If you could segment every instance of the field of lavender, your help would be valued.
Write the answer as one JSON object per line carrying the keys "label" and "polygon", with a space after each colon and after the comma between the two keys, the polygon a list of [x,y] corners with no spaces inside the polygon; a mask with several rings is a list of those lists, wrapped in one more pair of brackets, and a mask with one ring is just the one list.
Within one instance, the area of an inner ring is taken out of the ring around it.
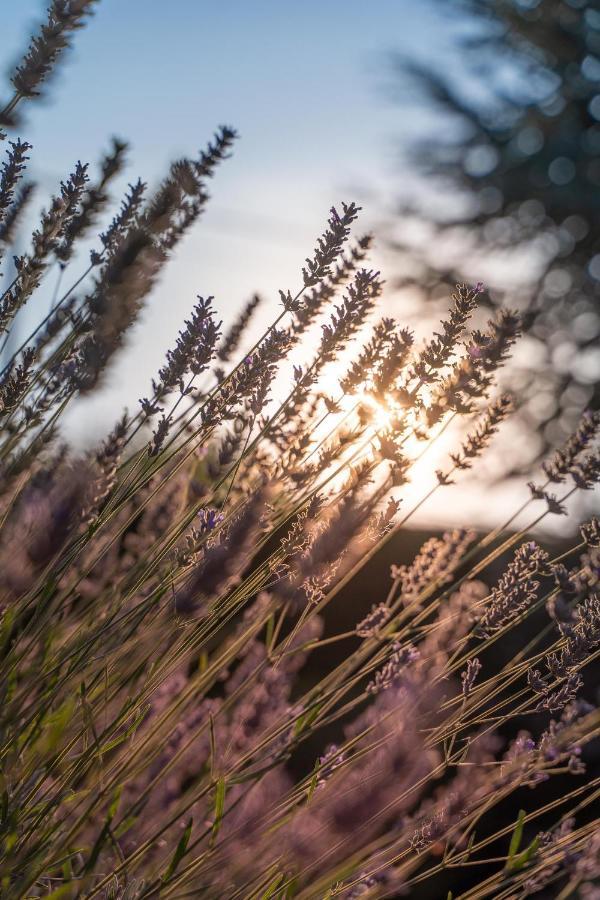
{"label": "field of lavender", "polygon": [[[0,382],[0,897],[17,898],[345,898],[599,898],[600,867],[598,737],[600,726],[593,672],[600,645],[600,522],[592,517],[566,552],[550,553],[529,536],[544,518],[565,513],[565,499],[600,481],[600,415],[585,413],[576,432],[546,460],[524,507],[485,535],[466,528],[428,538],[410,563],[398,562],[404,531],[416,508],[402,502],[411,471],[442,435],[456,434],[455,450],[422,488],[423,501],[474,468],[515,404],[496,384],[521,328],[517,313],[504,308],[480,330],[471,323],[484,287],[457,284],[447,316],[425,344],[391,318],[376,315],[384,283],[368,266],[371,237],[360,233],[360,209],[350,202],[333,209],[294,285],[282,287],[275,320],[257,340],[249,337],[259,297],[253,296],[225,333],[212,297],[199,297],[137,411],[123,415],[93,453],[66,447],[60,419],[74,401],[83,402],[97,389],[157,279],[207,205],[209,181],[234,149],[235,130],[222,126],[200,155],[175,161],[153,194],[140,179],[132,184],[81,272],[76,252],[108,207],[112,179],[122,171],[127,147],[116,141],[95,179],[80,162],[66,178],[1,287],[2,367]],[[35,98],[94,5],[92,0],[52,0],[47,20],[13,74],[13,96],[0,115],[5,152],[0,175],[0,254],[5,265],[31,195],[24,173],[33,148],[20,136],[19,110]],[[52,307],[28,335],[9,341],[12,324],[59,270],[62,275]],[[341,355],[351,341],[359,342],[350,367],[332,379]],[[299,347],[305,348],[281,401],[275,396]],[[521,529],[510,526],[527,512],[531,520]]]}

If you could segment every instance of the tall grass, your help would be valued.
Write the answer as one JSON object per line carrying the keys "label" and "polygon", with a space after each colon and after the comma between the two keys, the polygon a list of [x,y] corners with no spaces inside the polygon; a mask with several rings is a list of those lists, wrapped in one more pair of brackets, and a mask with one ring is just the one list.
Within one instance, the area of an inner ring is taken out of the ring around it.
{"label": "tall grass", "polygon": [[[383,281],[366,267],[371,238],[354,234],[360,211],[352,202],[334,209],[294,285],[282,287],[274,321],[257,340],[248,328],[259,298],[253,297],[224,335],[213,298],[199,297],[136,413],[122,416],[98,448],[82,456],[64,445],[59,425],[67,407],[95,391],[161,272],[208,202],[208,182],[229,154],[237,135],[224,126],[198,157],[175,161],[154,194],[140,180],[132,184],[81,273],[77,250],[109,203],[110,181],[124,166],[125,145],[115,142],[94,182],[80,162],[48,203],[28,246],[2,284],[0,318],[6,338],[20,310],[61,273],[52,308],[3,366],[0,378],[0,795],[0,891],[2,898],[161,897],[293,898],[599,896],[598,774],[584,764],[600,725],[583,680],[600,647],[600,523],[584,523],[579,542],[555,558],[528,537],[533,525],[564,510],[565,497],[594,486],[600,476],[597,415],[586,415],[573,437],[548,460],[527,504],[486,536],[462,529],[428,539],[411,563],[394,565],[381,596],[378,579],[366,604],[357,589],[364,568],[373,573],[416,509],[403,505],[403,485],[440,436],[463,422],[448,462],[422,485],[422,503],[477,463],[514,404],[496,385],[521,327],[516,313],[504,309],[481,331],[470,326],[483,286],[458,285],[438,331],[423,345],[391,317],[376,317]],[[55,1],[16,74],[2,121],[13,127],[22,102],[36,93],[92,3]],[[8,143],[0,181],[0,249],[6,254],[31,191],[23,179],[31,147],[16,139]],[[357,342],[352,361],[330,389],[343,350]],[[303,357],[282,391],[290,355]],[[511,531],[513,519],[528,513],[530,524]],[[353,627],[338,628],[340,602]]]}

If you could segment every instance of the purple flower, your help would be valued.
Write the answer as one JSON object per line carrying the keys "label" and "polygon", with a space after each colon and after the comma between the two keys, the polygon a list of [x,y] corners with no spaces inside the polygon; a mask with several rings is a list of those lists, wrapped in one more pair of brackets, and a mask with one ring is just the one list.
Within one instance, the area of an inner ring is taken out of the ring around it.
{"label": "purple flower", "polygon": [[202,532],[210,531],[214,529],[218,523],[224,520],[224,515],[213,508],[200,510],[197,517],[200,519]]}
{"label": "purple flower", "polygon": [[467,351],[472,358],[479,359],[483,357],[483,348],[475,344],[471,344],[467,349]]}

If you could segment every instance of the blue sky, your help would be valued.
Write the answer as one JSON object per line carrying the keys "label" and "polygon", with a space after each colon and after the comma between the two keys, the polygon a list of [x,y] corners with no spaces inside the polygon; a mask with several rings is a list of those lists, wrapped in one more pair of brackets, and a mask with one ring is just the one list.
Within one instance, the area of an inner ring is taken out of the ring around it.
{"label": "blue sky", "polygon": [[[69,164],[68,149],[74,139],[82,156],[92,158],[110,129],[129,135],[136,149],[132,161],[139,166],[159,166],[175,154],[201,142],[216,124],[225,120],[237,126],[244,137],[239,166],[260,170],[268,181],[276,174],[309,177],[317,172],[345,172],[353,164],[363,169],[381,149],[379,130],[393,118],[390,108],[377,96],[376,83],[381,80],[382,55],[399,47],[431,55],[441,38],[434,13],[427,3],[414,0],[379,0],[375,3],[340,0],[281,3],[274,0],[224,0],[214,3],[173,0],[169,4],[142,0],[101,0],[87,29],[76,35],[76,46],[52,91],[52,103],[29,118],[28,132],[46,156],[46,165]],[[17,54],[42,8],[40,0],[19,0],[0,11],[3,54],[7,62]]]}
{"label": "blue sky", "polygon": [[[125,352],[111,372],[105,391],[86,412],[79,409],[73,426],[84,431],[113,413],[116,393],[135,406],[198,294],[213,294],[226,324],[254,289],[270,298],[262,313],[268,320],[277,302],[277,288],[297,287],[300,268],[324,224],[329,207],[343,199],[364,199],[363,229],[373,225],[380,213],[377,196],[396,157],[396,141],[418,127],[418,112],[402,116],[386,95],[386,54],[401,48],[418,55],[441,52],[446,37],[433,8],[421,0],[379,0],[375,3],[341,0],[292,2],[227,0],[215,3],[190,0],[101,0],[89,25],[75,36],[75,46],[50,88],[47,102],[25,106],[21,136],[33,143],[31,170],[39,183],[38,202],[42,205],[77,160],[95,162],[112,133],[131,141],[130,166],[121,186],[139,175],[152,184],[159,180],[171,158],[197,152],[220,123],[232,124],[241,134],[233,156],[216,174],[208,211],[165,274]],[[39,0],[20,0],[0,8],[3,63],[7,67],[20,52],[45,5]]]}

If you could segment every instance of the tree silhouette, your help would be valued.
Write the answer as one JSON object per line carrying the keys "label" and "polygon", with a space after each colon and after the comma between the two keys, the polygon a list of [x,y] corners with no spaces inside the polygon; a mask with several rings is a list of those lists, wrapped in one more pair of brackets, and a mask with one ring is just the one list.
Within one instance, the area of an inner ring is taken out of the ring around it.
{"label": "tree silhouette", "polygon": [[[489,269],[489,304],[506,303],[521,309],[533,351],[521,371],[512,373],[523,403],[522,412],[529,425],[543,437],[539,450],[568,431],[583,406],[600,406],[600,29],[600,3],[588,0],[444,0],[444,15],[450,14],[463,30],[458,39],[467,80],[434,65],[400,59],[404,74],[408,69],[418,88],[417,96],[437,112],[435,136],[412,142],[408,154],[417,172],[426,177],[427,193],[401,205],[401,235],[394,243],[404,269],[411,273],[402,277],[400,284],[415,284],[429,298],[437,296],[442,285],[481,276],[483,267]],[[417,221],[427,226],[425,231],[408,227]],[[450,201],[442,205],[435,198],[441,196]],[[414,240],[414,231],[427,236]]]}

